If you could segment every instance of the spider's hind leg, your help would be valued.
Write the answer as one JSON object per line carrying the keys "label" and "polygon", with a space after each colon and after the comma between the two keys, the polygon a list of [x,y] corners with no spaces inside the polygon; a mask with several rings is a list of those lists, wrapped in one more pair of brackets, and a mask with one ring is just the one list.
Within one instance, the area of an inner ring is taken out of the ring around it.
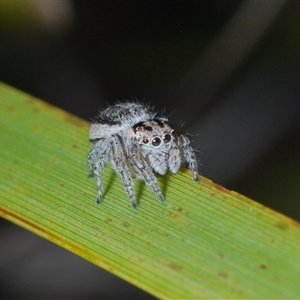
{"label": "spider's hind leg", "polygon": [[101,174],[104,168],[106,160],[107,155],[110,149],[110,148],[109,144],[104,142],[102,138],[92,144],[92,149],[90,152],[88,156],[88,161],[90,176],[94,176],[96,177],[98,192],[96,203],[99,204],[102,202],[103,192],[104,191],[103,186],[101,179]]}

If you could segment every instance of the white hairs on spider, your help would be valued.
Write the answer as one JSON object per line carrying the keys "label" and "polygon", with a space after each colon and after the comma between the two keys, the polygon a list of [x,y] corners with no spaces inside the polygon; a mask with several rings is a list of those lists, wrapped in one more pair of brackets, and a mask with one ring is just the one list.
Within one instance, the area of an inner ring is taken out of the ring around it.
{"label": "white hairs on spider", "polygon": [[194,181],[198,183],[198,166],[195,152],[191,145],[188,136],[177,131],[169,125],[167,116],[159,116],[153,111],[153,107],[136,101],[131,102],[117,103],[101,111],[92,125],[91,125],[89,137],[91,142],[91,150],[88,156],[88,162],[90,174],[96,177],[98,190],[97,203],[101,203],[103,195],[103,188],[101,177],[105,164],[108,162],[112,164],[116,172],[120,174],[124,187],[133,207],[138,208],[133,186],[133,178],[138,178],[144,180],[147,185],[153,190],[161,203],[164,199],[160,188],[158,185],[156,177],[153,171],[163,175],[169,170],[173,173],[177,173],[182,165],[187,165],[191,172]]}

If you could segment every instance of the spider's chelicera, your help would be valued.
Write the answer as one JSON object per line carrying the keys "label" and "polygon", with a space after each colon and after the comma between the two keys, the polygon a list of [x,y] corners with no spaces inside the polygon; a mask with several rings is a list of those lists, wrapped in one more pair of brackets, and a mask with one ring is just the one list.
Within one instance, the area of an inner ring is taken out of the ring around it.
{"label": "spider's chelicera", "polygon": [[186,135],[178,132],[169,125],[167,117],[159,116],[153,112],[152,108],[141,103],[131,102],[119,103],[102,110],[95,121],[91,126],[90,131],[91,150],[88,156],[88,163],[91,176],[96,176],[98,190],[97,203],[102,202],[103,190],[103,186],[101,180],[101,176],[106,162],[110,162],[123,181],[124,187],[133,207],[138,208],[133,186],[133,177],[143,179],[149,187],[153,190],[161,203],[164,199],[163,195],[159,187],[153,171],[160,174],[164,174],[169,170],[174,173],[177,173],[182,165],[186,165],[191,171],[194,182],[198,182],[198,171],[196,155],[190,144],[190,141]]}

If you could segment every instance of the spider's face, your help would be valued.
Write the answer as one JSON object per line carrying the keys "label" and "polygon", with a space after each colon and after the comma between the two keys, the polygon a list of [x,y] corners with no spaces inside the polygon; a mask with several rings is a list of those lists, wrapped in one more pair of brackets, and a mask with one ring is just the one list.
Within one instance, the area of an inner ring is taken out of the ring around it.
{"label": "spider's face", "polygon": [[171,143],[174,142],[175,136],[174,131],[164,119],[155,119],[151,120],[148,120],[140,122],[136,124],[132,127],[132,133],[131,137],[134,142],[144,149],[153,152],[155,152],[163,150],[168,149]]}
{"label": "spider's face", "polygon": [[161,135],[154,135],[154,136],[150,134],[146,135],[143,136],[141,145],[142,144],[145,148],[152,149],[158,149],[164,146],[166,147],[172,140],[172,133],[164,133]]}

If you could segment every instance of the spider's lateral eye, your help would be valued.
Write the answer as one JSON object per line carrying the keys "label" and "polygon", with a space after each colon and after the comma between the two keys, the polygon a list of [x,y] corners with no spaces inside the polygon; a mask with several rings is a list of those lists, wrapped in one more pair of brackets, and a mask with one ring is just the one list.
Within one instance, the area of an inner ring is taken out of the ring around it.
{"label": "spider's lateral eye", "polygon": [[166,134],[163,136],[163,140],[165,144],[169,143],[171,140],[171,135],[170,134]]}
{"label": "spider's lateral eye", "polygon": [[149,142],[150,141],[146,138],[144,138],[143,141],[144,144],[148,144]]}
{"label": "spider's lateral eye", "polygon": [[161,139],[158,137],[154,137],[152,140],[152,145],[155,147],[159,147],[161,143]]}

